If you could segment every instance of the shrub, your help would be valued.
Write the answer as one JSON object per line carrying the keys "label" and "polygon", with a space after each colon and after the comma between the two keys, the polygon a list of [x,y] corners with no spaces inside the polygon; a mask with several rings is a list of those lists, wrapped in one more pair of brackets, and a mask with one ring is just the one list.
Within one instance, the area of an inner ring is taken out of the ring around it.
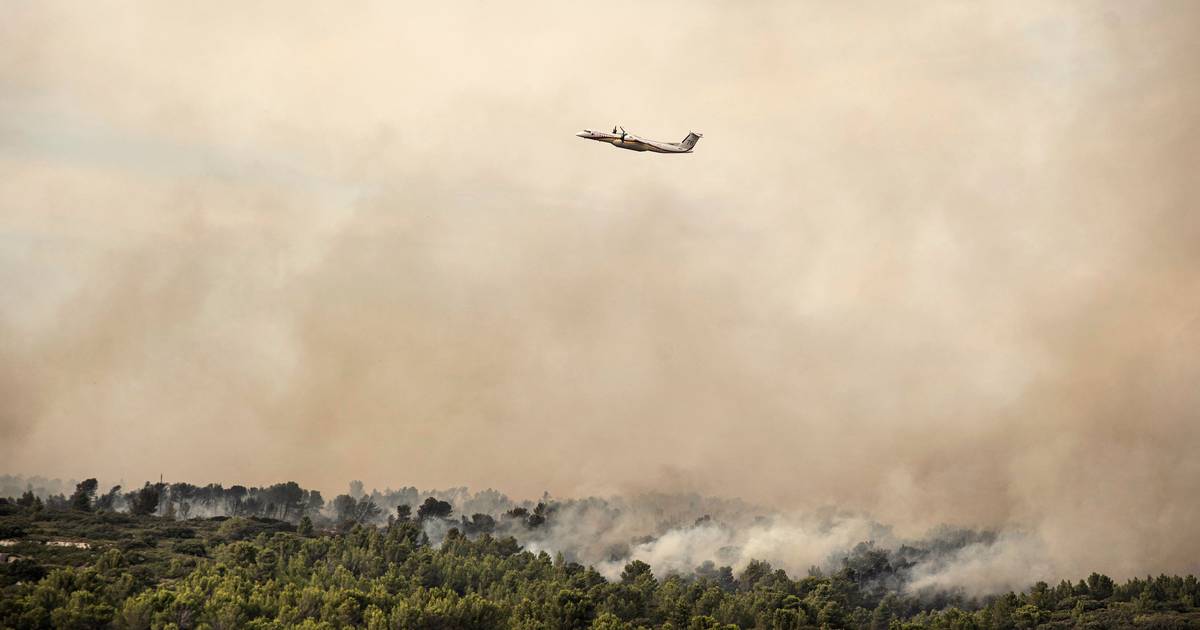
{"label": "shrub", "polygon": [[0,564],[0,585],[6,586],[20,582],[35,582],[45,577],[47,573],[46,569],[34,561],[26,558],[22,558],[12,562]]}
{"label": "shrub", "polygon": [[195,556],[203,557],[207,555],[206,547],[201,540],[182,540],[174,544],[173,549],[176,553]]}
{"label": "shrub", "polygon": [[178,539],[190,539],[195,537],[195,530],[190,528],[173,526],[171,527],[167,527],[161,530],[160,535],[165,538]]}
{"label": "shrub", "polygon": [[25,537],[27,534],[27,530],[22,526],[14,524],[0,524],[0,539],[12,539]]}

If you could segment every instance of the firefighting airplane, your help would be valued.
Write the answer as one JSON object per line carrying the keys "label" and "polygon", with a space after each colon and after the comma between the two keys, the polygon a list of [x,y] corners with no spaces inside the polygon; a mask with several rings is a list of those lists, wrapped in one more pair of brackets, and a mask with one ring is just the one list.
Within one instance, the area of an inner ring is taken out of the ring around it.
{"label": "firefighting airplane", "polygon": [[626,132],[623,127],[616,126],[611,133],[586,129],[576,134],[578,137],[609,143],[615,147],[629,150],[642,152],[646,151],[662,153],[691,153],[702,134],[691,132],[680,142],[676,143],[662,142],[645,139]]}

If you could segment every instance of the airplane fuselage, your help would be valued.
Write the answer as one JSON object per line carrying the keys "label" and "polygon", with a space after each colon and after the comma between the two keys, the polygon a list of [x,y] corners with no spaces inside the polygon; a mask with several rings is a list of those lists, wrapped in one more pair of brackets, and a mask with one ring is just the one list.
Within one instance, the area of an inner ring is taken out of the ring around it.
{"label": "airplane fuselage", "polygon": [[611,133],[599,131],[585,130],[575,135],[587,139],[608,143],[617,148],[640,152],[673,153],[690,153],[701,135],[692,133],[681,143],[671,143],[648,140],[623,131]]}

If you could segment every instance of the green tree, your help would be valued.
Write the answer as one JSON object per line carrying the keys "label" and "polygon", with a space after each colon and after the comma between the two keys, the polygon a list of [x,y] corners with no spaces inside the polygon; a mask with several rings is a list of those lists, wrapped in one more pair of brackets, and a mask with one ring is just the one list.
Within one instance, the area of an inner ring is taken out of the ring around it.
{"label": "green tree", "polygon": [[628,584],[635,583],[648,576],[653,579],[652,571],[650,565],[640,560],[634,560],[626,564],[620,577],[622,582]]}
{"label": "green tree", "polygon": [[31,489],[27,489],[16,502],[19,506],[30,508],[34,507],[35,503],[40,505],[40,501]]}
{"label": "green tree", "polygon": [[889,594],[881,600],[872,613],[870,624],[872,630],[887,630],[892,622],[897,616],[896,608],[898,603],[895,595]]}
{"label": "green tree", "polygon": [[1097,600],[1102,600],[1106,599],[1112,595],[1115,586],[1113,580],[1105,575],[1093,572],[1086,581],[1088,595]]}
{"label": "green tree", "polygon": [[336,496],[332,504],[335,520],[340,523],[352,520],[358,501],[353,496],[346,494]]}
{"label": "green tree", "polygon": [[429,497],[418,507],[417,514],[418,520],[425,520],[431,518],[449,518],[453,511],[451,504],[445,501],[439,500],[433,497]]}
{"label": "green tree", "polygon": [[70,504],[73,509],[81,511],[91,511],[93,506],[92,503],[98,487],[98,481],[94,478],[89,478],[77,484],[74,492],[70,498]]}
{"label": "green tree", "polygon": [[154,514],[158,508],[162,492],[162,484],[150,484],[148,481],[141,489],[127,493],[125,497],[130,509],[131,514],[141,516]]}
{"label": "green tree", "polygon": [[370,497],[364,496],[357,503],[354,510],[353,521],[358,524],[370,523],[382,514],[382,510]]}
{"label": "green tree", "polygon": [[54,628],[102,628],[107,626],[113,619],[115,612],[114,608],[100,599],[96,594],[82,590],[77,590],[71,594],[65,605],[54,609],[51,613],[51,620]]}

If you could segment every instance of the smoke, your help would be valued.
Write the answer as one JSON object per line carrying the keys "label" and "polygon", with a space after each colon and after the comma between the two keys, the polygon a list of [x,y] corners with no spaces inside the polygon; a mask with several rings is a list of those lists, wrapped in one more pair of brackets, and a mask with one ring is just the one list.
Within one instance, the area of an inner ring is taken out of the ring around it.
{"label": "smoke", "polygon": [[[1072,579],[1055,573],[1055,568],[1049,559],[1053,557],[1037,537],[1018,532],[1004,532],[995,540],[975,541],[919,564],[915,567],[906,586],[910,591],[919,592],[930,589],[959,589],[973,596],[977,596],[1025,589],[1038,580],[1052,583],[1057,579]],[[1077,579],[1083,576],[1072,576]]]}
{"label": "smoke", "polygon": [[[797,578],[814,571],[830,574],[847,570],[863,590],[924,595],[949,594],[977,597],[1027,588],[1037,580],[1053,581],[1071,576],[1056,576],[1050,551],[1037,533],[1013,528],[996,532],[938,526],[914,538],[898,536],[892,528],[865,515],[828,508],[806,512],[785,513],[750,504],[694,495],[659,494],[623,497],[553,500],[538,505],[546,520],[531,526],[528,519],[517,519],[502,513],[515,504],[507,501],[492,505],[497,524],[496,535],[513,537],[529,551],[562,554],[563,560],[592,566],[608,579],[617,580],[628,563],[637,559],[648,564],[658,577],[710,572],[727,565],[738,575],[753,561],[765,561]],[[458,506],[481,506],[480,496],[458,490],[448,492],[428,491],[419,494],[453,500],[461,520],[472,511]],[[457,521],[432,519],[423,522],[424,532],[437,544]],[[381,496],[383,505],[397,495]],[[534,510],[528,501],[521,507]]]}
{"label": "smoke", "polygon": [[[499,487],[517,497],[692,493],[736,497],[792,515],[829,505],[888,524],[906,541],[939,524],[1022,532],[1052,574],[1195,572],[1200,551],[1200,421],[1200,248],[1194,164],[1200,162],[1197,9],[1187,4],[924,5],[619,3],[598,14],[567,3],[320,6],[12,3],[0,10],[0,445],[6,472],[111,479],[206,479],[257,485],[288,479],[327,490],[357,477],[372,485]],[[734,547],[732,563],[762,553],[799,568],[863,533],[827,534],[799,519],[727,530],[704,525],[631,545],[629,549],[671,569]],[[706,134],[691,156],[629,154],[574,138],[574,130],[617,123],[651,139],[678,140],[690,129]],[[974,550],[980,572],[1020,567],[1023,541]]]}
{"label": "smoke", "polygon": [[[645,561],[660,575],[674,573],[687,575],[707,562],[717,566],[731,566],[738,572],[753,560],[765,560],[797,577],[802,576],[812,567],[830,567],[835,555],[847,552],[860,542],[874,540],[880,536],[880,526],[860,517],[841,517],[825,523],[816,523],[776,516],[752,524],[732,525],[721,522],[705,522],[688,527],[670,529],[661,536],[633,546],[628,558]],[[619,560],[598,563],[598,570],[610,578],[618,577],[625,563]]]}

